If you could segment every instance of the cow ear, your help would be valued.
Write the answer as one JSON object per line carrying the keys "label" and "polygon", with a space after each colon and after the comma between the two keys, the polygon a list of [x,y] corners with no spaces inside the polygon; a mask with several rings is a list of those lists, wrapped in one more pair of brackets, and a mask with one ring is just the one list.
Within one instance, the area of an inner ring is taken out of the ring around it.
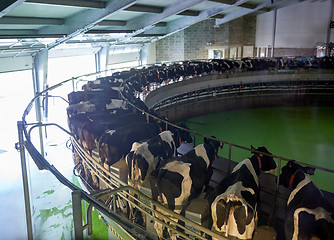
{"label": "cow ear", "polygon": [[208,138],[204,137],[204,143],[208,144],[209,143]]}
{"label": "cow ear", "polygon": [[310,175],[314,175],[315,169],[316,168],[307,167],[303,167],[303,171],[307,174]]}
{"label": "cow ear", "polygon": [[289,161],[287,164],[288,167],[291,168],[293,167],[294,161],[292,160],[293,161]]}
{"label": "cow ear", "polygon": [[256,152],[255,151],[254,152],[255,148],[252,144],[251,146],[251,153],[252,153]]}

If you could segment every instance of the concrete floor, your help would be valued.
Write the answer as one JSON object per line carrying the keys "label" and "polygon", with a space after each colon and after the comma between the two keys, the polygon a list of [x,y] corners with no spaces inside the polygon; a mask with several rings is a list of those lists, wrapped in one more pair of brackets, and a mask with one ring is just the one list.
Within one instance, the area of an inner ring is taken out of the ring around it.
{"label": "concrete floor", "polygon": [[25,81],[27,76],[31,76],[31,71],[28,72],[22,71],[15,75],[10,73],[6,74],[1,74],[0,89],[0,108],[2,112],[0,123],[0,188],[0,239],[27,239],[24,201],[20,157],[20,155],[14,147],[16,142],[18,141],[17,122],[21,117],[27,101],[31,96],[32,82]]}
{"label": "concrete floor", "polygon": [[[0,108],[3,114],[1,119],[0,130],[1,135],[0,140],[0,230],[0,239],[27,239],[27,232],[24,199],[22,176],[20,154],[15,148],[15,143],[18,142],[17,121],[21,120],[23,112],[32,97],[32,83],[27,80],[27,76],[31,76],[31,71],[21,75],[6,75],[0,82]],[[71,239],[73,222],[71,218],[71,195],[70,191],[60,184],[53,175],[48,172],[43,172],[39,171],[31,159],[27,158],[29,189],[33,222],[34,239]],[[64,147],[66,139],[59,132],[53,133],[49,130],[50,136],[45,142],[49,147],[47,148],[48,158],[54,158],[53,164],[66,174],[72,174],[73,163],[68,155],[72,152]],[[36,115],[33,108],[27,120],[33,122]],[[51,136],[62,137],[60,141],[50,137]],[[64,106],[60,105],[61,110],[66,114]]]}
{"label": "concrete floor", "polygon": [[15,149],[1,153],[0,155],[0,213],[1,211],[0,218],[0,239],[27,239],[26,220],[25,213],[24,200],[20,161],[19,154]]}
{"label": "concrete floor", "polygon": [[[27,157],[28,179],[33,227],[33,233],[34,239],[71,239],[73,232],[72,206],[71,203],[71,191],[58,182],[58,180],[50,173],[46,171],[39,171],[31,159]],[[27,233],[23,187],[20,154],[13,148],[0,154],[0,223],[0,239],[27,239]],[[71,152],[68,150],[61,154],[57,151],[48,150],[48,157],[58,160],[58,163],[53,164],[70,176],[73,165],[70,157]],[[53,157],[56,151],[58,157]]]}

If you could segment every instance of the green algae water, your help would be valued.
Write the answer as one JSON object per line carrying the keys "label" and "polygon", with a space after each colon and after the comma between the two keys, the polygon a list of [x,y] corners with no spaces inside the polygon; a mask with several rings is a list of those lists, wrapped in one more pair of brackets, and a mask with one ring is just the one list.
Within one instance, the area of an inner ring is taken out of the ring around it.
{"label": "green algae water", "polygon": [[[185,120],[190,129],[208,136],[215,136],[222,140],[246,147],[255,146],[253,147],[265,146],[272,154],[306,163],[331,169],[334,169],[334,107],[276,107],[272,108],[263,108],[229,111],[192,118]],[[334,193],[334,173],[328,173],[317,169],[312,179],[320,188]],[[232,148],[232,160],[238,162],[252,155],[245,151]],[[228,145],[222,151],[221,149],[219,155],[226,157],[228,156]],[[196,139],[196,144],[202,142],[202,139]]]}

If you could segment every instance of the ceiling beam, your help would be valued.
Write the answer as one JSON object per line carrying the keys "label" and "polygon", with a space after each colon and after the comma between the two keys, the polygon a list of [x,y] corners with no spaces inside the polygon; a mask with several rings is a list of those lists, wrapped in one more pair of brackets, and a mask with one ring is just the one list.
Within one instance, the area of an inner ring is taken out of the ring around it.
{"label": "ceiling beam", "polygon": [[27,0],[25,1],[31,3],[46,4],[51,5],[70,6],[76,7],[91,8],[95,8],[100,9],[105,8],[106,2],[102,1],[98,1],[80,0]]}
{"label": "ceiling beam", "polygon": [[210,1],[224,4],[231,5],[235,4],[236,1],[234,0],[210,0]]}
{"label": "ceiling beam", "polygon": [[65,35],[63,38],[58,39],[54,42],[48,45],[48,50],[60,44],[65,42],[70,39],[88,31],[100,22],[104,20],[108,17],[131,6],[140,0],[121,0],[123,1],[115,0],[110,0],[103,9],[88,9],[77,13],[65,19],[65,24],[58,26],[45,27],[38,30],[38,34],[52,34],[57,33]]}
{"label": "ceiling beam", "polygon": [[[159,32],[164,33],[165,33],[164,37],[171,35],[192,25],[212,17],[217,18],[214,16],[224,16],[223,11],[233,8],[248,1],[249,0],[239,0],[232,5],[220,4],[218,4],[212,7],[205,10],[201,11],[199,15],[195,17],[184,17],[167,23],[167,27],[163,28],[164,29],[154,31],[154,33],[158,34]],[[225,16],[224,18],[221,19],[225,19]],[[148,32],[151,33],[151,31]]]}
{"label": "ceiling beam", "polygon": [[142,34],[138,34],[133,37],[160,37],[165,35],[166,34],[158,33],[153,33],[151,34],[147,33],[149,34],[143,33]]}
{"label": "ceiling beam", "polygon": [[112,29],[114,30],[90,30],[85,33],[88,34],[105,34],[120,33],[132,33],[136,30],[126,30],[122,29],[120,30],[116,30]]}
{"label": "ceiling beam", "polygon": [[70,40],[65,43],[68,44],[79,44],[96,43],[112,43],[116,42],[116,39],[95,39],[97,40],[93,39],[88,39],[84,40]]}
{"label": "ceiling beam", "polygon": [[159,7],[148,5],[139,4],[135,4],[123,10],[130,11],[139,12],[156,13],[162,13],[164,8],[163,7]]}
{"label": "ceiling beam", "polygon": [[211,17],[212,18],[222,18],[226,15],[224,14],[217,14]]}
{"label": "ceiling beam", "polygon": [[[235,6],[237,3],[233,4],[235,5],[218,4],[201,12],[200,13],[197,17],[185,17],[181,19],[177,19],[168,23],[167,26],[167,35],[170,35],[176,32],[184,29],[192,25],[209,18],[213,17],[222,12]],[[238,2],[240,3],[240,4],[245,2],[245,0],[242,0]]]}
{"label": "ceiling beam", "polygon": [[5,17],[0,18],[0,24],[10,24],[29,25],[60,25],[64,24],[64,19],[54,18],[44,18],[26,17],[9,17],[3,16]]}
{"label": "ceiling beam", "polygon": [[[209,0],[211,1],[219,3],[221,3],[229,5],[233,5],[237,3],[237,1],[235,0]],[[253,9],[257,7],[257,4],[248,3],[244,3],[239,5],[240,7]]]}
{"label": "ceiling beam", "polygon": [[15,30],[9,29],[0,29],[0,39],[19,39],[38,38],[58,38],[64,36],[62,35],[56,34],[52,34],[44,35],[38,34],[36,30],[24,29],[13,29]]}
{"label": "ceiling beam", "polygon": [[1,47],[0,45],[0,51],[7,51],[5,50],[13,51],[24,50],[22,49],[34,50],[43,48],[47,47],[43,44],[28,44],[26,45],[22,45],[7,47]]}
{"label": "ceiling beam", "polygon": [[9,12],[24,2],[26,0],[1,0],[0,3],[0,18],[2,17]]}
{"label": "ceiling beam", "polygon": [[279,9],[280,8],[287,7],[287,6],[302,2],[306,1],[304,0],[287,0],[277,1],[277,0],[272,3],[274,4],[269,5],[259,9],[261,11],[267,12]]}
{"label": "ceiling beam", "polygon": [[216,19],[216,25],[218,26],[225,23],[233,20],[238,18],[255,12],[260,10],[265,9],[270,5],[280,3],[287,2],[290,0],[270,0],[272,1],[267,1],[260,4],[255,8],[254,9],[250,9],[242,8],[239,10],[234,11],[227,14],[224,18],[220,19]]}
{"label": "ceiling beam", "polygon": [[184,11],[179,13],[176,15],[191,16],[198,16],[200,12],[201,11],[186,10]]}
{"label": "ceiling beam", "polygon": [[104,20],[100,22],[96,25],[101,26],[124,26],[126,25],[126,21],[110,20]]}
{"label": "ceiling beam", "polygon": [[156,27],[166,27],[167,25],[167,23],[165,22],[159,22],[154,25]]}
{"label": "ceiling beam", "polygon": [[44,38],[59,38],[63,36],[61,35],[55,35],[57,34],[51,35],[38,35],[33,33],[31,34],[26,33],[20,34],[19,33],[15,34],[16,33],[10,34],[6,32],[5,34],[1,34],[2,30],[0,30],[0,39],[27,39]]}
{"label": "ceiling beam", "polygon": [[2,36],[6,35],[13,36],[18,35],[16,36],[33,35],[37,35],[37,31],[33,30],[25,29],[14,29],[16,30],[8,29],[0,29],[0,35]]}
{"label": "ceiling beam", "polygon": [[130,29],[138,29],[130,36],[134,36],[136,35],[144,32],[152,28],[156,24],[173,15],[178,14],[187,10],[191,7],[195,5],[204,1],[205,0],[178,0],[177,2],[173,2],[173,3],[166,7],[165,7],[163,12],[159,14],[146,14],[130,20],[127,23],[127,28]]}

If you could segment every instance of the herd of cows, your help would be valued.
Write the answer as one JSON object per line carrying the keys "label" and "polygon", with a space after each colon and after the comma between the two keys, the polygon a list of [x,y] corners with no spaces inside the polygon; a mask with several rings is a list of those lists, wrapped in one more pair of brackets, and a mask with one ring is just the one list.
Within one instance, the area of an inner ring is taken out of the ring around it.
{"label": "herd of cows", "polygon": [[[211,207],[211,230],[217,232],[226,237],[235,237],[239,239],[252,239],[257,225],[260,199],[260,189],[258,176],[263,172],[273,173],[277,167],[271,154],[266,147],[252,148],[252,156],[242,161],[234,167],[231,173],[213,188],[209,184],[213,171],[212,165],[217,157],[219,149],[223,148],[223,144],[213,136],[204,138],[204,143],[196,146],[191,150],[183,155],[179,154],[177,150],[183,142],[191,143],[193,139],[184,124],[179,126],[166,124],[165,119],[149,109],[140,99],[135,97],[147,83],[180,76],[188,76],[197,74],[201,71],[219,71],[214,67],[227,68],[232,62],[235,70],[237,61],[219,60],[180,63],[152,68],[114,73],[113,76],[100,78],[89,82],[82,87],[82,91],[71,92],[68,96],[69,104],[67,111],[69,128],[75,140],[90,154],[94,151],[98,152],[101,166],[108,168],[122,160],[126,162],[128,184],[138,190],[145,181],[150,183],[152,199],[158,201],[177,213],[184,214],[183,206],[202,195]],[[285,239],[334,239],[334,208],[312,181],[308,175],[314,173],[314,169],[303,167],[291,160],[282,169],[280,176],[280,184],[292,190],[287,203],[285,225]],[[76,158],[76,163],[82,167],[81,173],[94,191],[100,188],[99,179],[93,175],[80,159]],[[153,224],[159,239],[170,238],[176,238],[177,234],[157,221]],[[273,64],[274,59],[244,59],[241,65],[258,69],[269,64]],[[334,62],[332,58],[326,58],[316,62],[330,68],[334,67]],[[304,59],[303,63],[313,63],[308,59]],[[275,63],[279,65],[281,61],[276,59]],[[140,109],[134,108],[132,104]]]}

